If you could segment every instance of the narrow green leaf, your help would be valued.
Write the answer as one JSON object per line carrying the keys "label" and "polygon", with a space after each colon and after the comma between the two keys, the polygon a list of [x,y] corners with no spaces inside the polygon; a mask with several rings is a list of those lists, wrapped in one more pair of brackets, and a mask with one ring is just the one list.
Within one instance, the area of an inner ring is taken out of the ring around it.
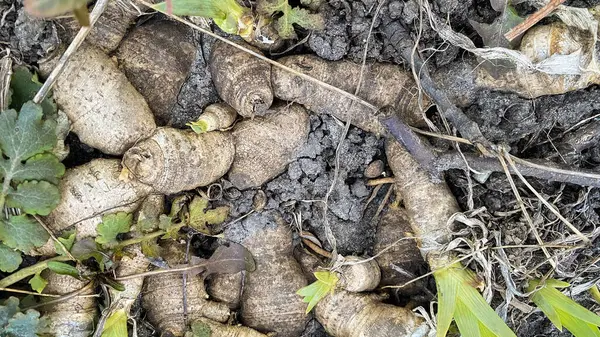
{"label": "narrow green leaf", "polygon": [[79,278],[80,276],[79,270],[73,266],[70,265],[66,263],[55,261],[51,261],[47,263],[49,269],[57,274],[64,275],[73,276],[71,277]]}
{"label": "narrow green leaf", "polygon": [[10,191],[7,197],[6,202],[7,206],[22,209],[25,213],[30,214],[48,215],[60,202],[60,192],[56,186],[44,181],[27,181],[18,185],[16,190]]}
{"label": "narrow green leaf", "polygon": [[28,252],[34,248],[43,246],[48,240],[50,238],[48,233],[37,222],[26,215],[21,215],[19,216],[12,216],[6,220],[0,220],[0,240],[7,246],[24,252]]}
{"label": "narrow green leaf", "polygon": [[556,310],[546,298],[537,292],[533,295],[531,299],[536,305],[550,320],[561,332],[562,330],[562,325],[560,317]]}
{"label": "narrow green leaf", "polygon": [[447,270],[441,270],[434,273],[434,275],[438,292],[437,337],[442,337],[446,336],[452,321],[456,308],[456,295],[457,297],[459,283],[457,279],[453,277],[451,273]]}
{"label": "narrow green leaf", "polygon": [[469,308],[459,300],[456,304],[456,309],[454,313],[454,317],[460,332],[462,336],[467,337],[480,337],[480,330],[477,316],[471,312]]}
{"label": "narrow green leaf", "polygon": [[584,322],[580,319],[569,312],[567,312],[557,309],[558,314],[561,318],[562,325],[572,333],[576,337],[600,337],[600,332],[597,326]]}
{"label": "narrow green leaf", "polygon": [[471,286],[461,285],[458,292],[458,299],[473,312],[480,322],[488,328],[491,332],[500,337],[517,337],[514,333],[498,315],[489,305],[478,291]]}
{"label": "narrow green leaf", "polygon": [[11,273],[18,269],[18,268],[22,262],[22,257],[20,252],[13,249],[1,243],[0,244],[0,271]]}
{"label": "narrow green leaf", "polygon": [[39,274],[41,273],[36,273],[35,276],[30,279],[28,283],[30,284],[32,289],[38,293],[42,293],[48,282]]}
{"label": "narrow green leaf", "polygon": [[104,325],[101,337],[128,337],[127,324],[128,319],[127,314],[123,308],[114,312],[108,317]]}
{"label": "narrow green leaf", "polygon": [[304,297],[302,302],[308,303],[306,314],[308,314],[318,303],[321,300],[330,293],[334,293],[333,292],[339,280],[336,274],[331,272],[326,271],[322,271],[314,273],[318,280],[309,285],[300,289],[296,293],[299,295]]}
{"label": "narrow green leaf", "polygon": [[[221,18],[225,17],[225,13],[219,10],[219,8],[215,5],[215,1],[182,0],[171,0],[172,8],[172,14],[180,16],[198,16],[208,18]],[[162,2],[151,6],[155,9],[164,13],[167,9],[166,2]]]}
{"label": "narrow green leaf", "polygon": [[536,295],[542,296],[546,301],[558,311],[566,312],[570,315],[582,321],[599,326],[600,326],[600,316],[588,310],[560,292],[559,290],[550,287],[546,287],[537,292]]}

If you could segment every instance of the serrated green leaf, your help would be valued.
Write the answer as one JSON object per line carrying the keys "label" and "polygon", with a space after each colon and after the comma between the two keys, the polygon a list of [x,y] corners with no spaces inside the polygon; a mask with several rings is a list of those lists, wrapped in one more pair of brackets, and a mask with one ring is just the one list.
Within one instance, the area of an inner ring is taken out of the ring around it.
{"label": "serrated green leaf", "polygon": [[77,278],[81,277],[78,269],[66,263],[55,261],[51,261],[47,263],[49,269],[57,274],[62,275],[67,275]]}
{"label": "serrated green leaf", "polygon": [[324,25],[323,19],[321,15],[311,13],[307,10],[289,5],[288,0],[263,0],[258,3],[257,11],[266,16],[271,16],[280,12],[282,15],[275,21],[275,28],[282,39],[296,38],[296,34],[293,25],[296,24],[307,29],[322,29]]}
{"label": "serrated green leaf", "polygon": [[160,247],[156,241],[157,240],[149,240],[141,242],[141,249],[143,254],[147,257],[153,258],[157,258],[161,255],[161,251]]}
{"label": "serrated green leaf", "polygon": [[0,329],[8,324],[10,318],[20,311],[19,306],[19,299],[15,297],[11,296],[3,302],[0,306]]}
{"label": "serrated green leaf", "polygon": [[6,167],[10,162],[6,160],[0,162],[0,170],[7,172],[12,172],[12,180],[15,182],[21,182],[27,180],[41,180],[56,184],[58,183],[58,179],[64,175],[65,171],[64,165],[60,162],[56,156],[50,153],[45,153],[36,155],[28,159],[24,164],[18,162],[14,168]]}
{"label": "serrated green leaf", "polygon": [[35,276],[30,279],[28,283],[30,284],[32,289],[38,293],[42,293],[48,282],[42,277],[40,273],[36,273]]}
{"label": "serrated green leaf", "polygon": [[[71,250],[73,246],[75,241],[76,235],[75,231],[69,231],[64,233],[63,233],[62,237],[58,237],[57,239],[63,244],[65,248],[69,251]],[[57,254],[62,255],[67,255],[67,253],[63,248],[63,247],[56,242],[55,242],[54,246],[57,253]]]}
{"label": "serrated green leaf", "polygon": [[168,229],[172,224],[172,219],[171,217],[164,214],[161,214],[159,218],[159,229]]}
{"label": "serrated green leaf", "polygon": [[308,305],[305,313],[308,314],[324,297],[333,292],[336,286],[339,279],[335,273],[327,271],[320,271],[314,273],[317,280],[311,284],[298,290],[296,293],[299,295],[304,297],[302,302],[308,303]]}
{"label": "serrated green leaf", "polygon": [[0,243],[0,271],[6,272],[10,273],[16,270],[22,262],[22,257],[20,252],[13,249],[5,245]]}
{"label": "serrated green leaf", "polygon": [[96,241],[99,245],[110,247],[118,244],[117,237],[120,234],[129,232],[133,219],[132,215],[124,212],[119,212],[119,213],[104,215],[102,223],[97,226],[97,230],[98,236],[96,237]]}
{"label": "serrated green leaf", "polygon": [[208,200],[198,196],[196,196],[189,205],[189,226],[201,233],[208,235],[214,234],[208,225],[215,225],[223,223],[226,220],[229,213],[229,207],[218,207],[214,209],[207,210],[208,204]]}
{"label": "serrated green leaf", "polygon": [[104,325],[101,337],[128,337],[127,324],[128,319],[127,314],[123,308],[114,312],[108,317]]}
{"label": "serrated green leaf", "polygon": [[[13,68],[13,73],[11,79],[10,87],[12,91],[10,109],[20,110],[25,103],[32,100],[42,86],[42,82],[39,82],[37,74],[33,74],[24,66],[18,66]],[[57,108],[56,104],[51,97],[51,95],[48,95],[41,103],[44,115],[51,116],[57,112]]]}
{"label": "serrated green leaf", "polygon": [[4,335],[11,337],[37,337],[40,323],[40,316],[39,312],[30,309],[23,313],[20,312],[15,314],[9,321],[3,331]]}
{"label": "serrated green leaf", "polygon": [[6,198],[6,204],[10,207],[21,208],[25,213],[30,214],[48,215],[60,202],[60,192],[57,186],[45,181],[25,181],[17,186],[16,190],[9,191]]}
{"label": "serrated green leaf", "polygon": [[37,222],[26,215],[22,215],[18,216],[12,216],[5,220],[0,220],[0,240],[7,246],[11,248],[26,252],[34,248],[43,246],[49,240],[49,235]]}

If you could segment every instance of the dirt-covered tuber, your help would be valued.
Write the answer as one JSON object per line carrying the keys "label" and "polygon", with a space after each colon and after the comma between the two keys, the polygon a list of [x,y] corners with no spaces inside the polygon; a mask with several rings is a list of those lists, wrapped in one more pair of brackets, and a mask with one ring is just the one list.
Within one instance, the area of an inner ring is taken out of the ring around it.
{"label": "dirt-covered tuber", "polygon": [[[330,114],[344,121],[348,121],[361,128],[379,135],[384,134],[384,129],[374,111],[339,94],[307,81],[285,70],[274,67],[272,71],[272,81],[274,94],[277,98],[302,104],[311,111]],[[366,65],[363,71],[363,81],[357,96],[378,107],[392,106],[408,124],[415,126],[423,124],[417,88],[412,76],[401,67],[389,64],[374,63]],[[350,93],[354,93],[361,77],[361,65],[348,61],[339,61],[333,62],[324,60],[312,55],[295,55],[282,58],[279,62],[295,70],[313,77]],[[427,97],[423,96],[422,108],[426,109],[430,104]]]}
{"label": "dirt-covered tuber", "polygon": [[116,56],[119,61],[119,65],[133,86],[144,96],[160,125],[172,125],[171,110],[176,105],[179,92],[189,73],[196,54],[196,49],[194,45],[190,28],[175,21],[162,20],[150,22],[135,28],[124,38],[116,52]]}
{"label": "dirt-covered tuber", "polygon": [[[273,101],[273,94],[271,84],[271,65],[259,59],[224,42],[216,42],[213,47],[210,59],[210,68],[213,82],[221,98],[236,110],[241,115],[245,117],[261,116],[266,114]],[[254,50],[254,48],[244,44],[244,46]]]}
{"label": "dirt-covered tuber", "polygon": [[269,115],[262,117],[257,117],[251,120],[245,120],[237,124],[232,132],[235,140],[235,158],[228,176],[231,182],[237,189],[244,189],[260,186],[283,172],[289,163],[295,159],[297,154],[306,141],[310,129],[308,112],[302,106],[294,104],[279,105],[269,110]]}
{"label": "dirt-covered tuber", "polygon": [[157,192],[165,194],[172,194],[208,185],[220,178],[228,171],[233,161],[235,149],[232,136],[228,133],[214,131],[201,134],[197,134],[190,130],[180,130],[166,127],[156,129],[152,136],[138,143],[126,152],[123,158],[123,165],[129,172],[131,178],[150,186]]}
{"label": "dirt-covered tuber", "polygon": [[[142,303],[147,312],[149,320],[159,328],[163,334],[170,333],[175,336],[184,336],[189,323],[201,317],[205,317],[218,322],[227,322],[230,312],[226,304],[209,301],[205,290],[204,277],[197,275],[187,275],[184,289],[183,274],[168,274],[154,275],[146,278],[145,287],[142,297]],[[162,251],[162,256],[171,268],[185,263],[186,245],[172,241],[166,241],[161,245]]]}
{"label": "dirt-covered tuber", "polygon": [[[88,45],[82,45],[70,59],[63,72],[58,78],[53,89],[53,97],[72,122],[72,129],[83,143],[98,149],[106,154],[121,155],[137,141],[151,135],[156,126],[151,112],[146,102],[142,96],[131,84],[125,76],[108,56],[98,48]],[[39,65],[43,75],[47,75],[52,71],[58,59],[59,55]]]}
{"label": "dirt-covered tuber", "polygon": [[381,274],[380,269],[377,263],[373,258],[369,260],[353,256],[349,256],[344,259],[345,264],[341,268],[339,275],[339,280],[338,285],[348,291],[353,292],[362,292],[374,290],[379,285],[381,278]]}
{"label": "dirt-covered tuber", "polygon": [[248,327],[227,325],[209,320],[205,318],[201,318],[191,324],[192,332],[186,333],[185,337],[201,337],[205,336],[224,337],[266,337],[268,336]]}
{"label": "dirt-covered tuber", "polygon": [[234,274],[217,274],[211,275],[207,282],[207,292],[211,298],[218,302],[226,303],[231,310],[239,309],[244,277],[241,271]]}

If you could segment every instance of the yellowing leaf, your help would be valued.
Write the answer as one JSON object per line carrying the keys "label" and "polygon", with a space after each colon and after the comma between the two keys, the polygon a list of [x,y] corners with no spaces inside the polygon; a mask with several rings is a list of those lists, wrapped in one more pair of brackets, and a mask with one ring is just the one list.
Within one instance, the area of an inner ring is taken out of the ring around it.
{"label": "yellowing leaf", "polygon": [[118,213],[105,215],[103,218],[103,222],[97,226],[97,231],[98,235],[96,238],[96,242],[101,245],[107,247],[113,246],[117,244],[117,238],[118,234],[126,233],[129,232],[132,222],[132,215],[124,212],[120,212]]}
{"label": "yellowing leaf", "polygon": [[35,276],[30,279],[28,283],[30,284],[32,289],[38,293],[42,293],[48,282],[39,274],[41,273],[36,273]]}
{"label": "yellowing leaf", "polygon": [[104,325],[101,337],[128,337],[127,326],[127,321],[128,319],[127,314],[123,308],[114,312],[108,317]]}
{"label": "yellowing leaf", "polygon": [[313,273],[317,279],[314,283],[302,288],[297,291],[297,294],[304,297],[302,302],[308,303],[306,314],[308,314],[318,303],[321,300],[329,293],[333,294],[335,288],[339,279],[336,274],[328,271],[320,271]]}
{"label": "yellowing leaf", "polygon": [[214,234],[209,225],[215,225],[223,223],[227,218],[229,211],[229,207],[218,207],[214,209],[207,210],[208,206],[208,200],[202,197],[196,196],[189,205],[189,226],[203,234],[208,235]]}

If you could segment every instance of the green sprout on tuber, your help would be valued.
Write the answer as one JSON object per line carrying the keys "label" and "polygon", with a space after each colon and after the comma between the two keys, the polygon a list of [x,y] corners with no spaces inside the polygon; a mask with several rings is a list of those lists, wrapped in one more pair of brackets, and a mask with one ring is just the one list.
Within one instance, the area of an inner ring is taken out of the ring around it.
{"label": "green sprout on tuber", "polygon": [[529,282],[528,291],[535,291],[531,299],[536,305],[550,320],[561,332],[563,327],[570,331],[575,337],[600,337],[600,331],[597,326],[600,326],[600,317],[577,303],[559,291],[558,289],[569,287],[569,283],[560,281],[553,279],[549,279],[544,282],[538,279]]}
{"label": "green sprout on tuber", "polygon": [[338,276],[334,273],[329,271],[318,271],[313,273],[317,279],[317,280],[311,284],[298,290],[297,294],[304,297],[302,302],[308,303],[306,311],[306,315],[324,298],[329,294],[333,294],[336,286],[339,280]]}

